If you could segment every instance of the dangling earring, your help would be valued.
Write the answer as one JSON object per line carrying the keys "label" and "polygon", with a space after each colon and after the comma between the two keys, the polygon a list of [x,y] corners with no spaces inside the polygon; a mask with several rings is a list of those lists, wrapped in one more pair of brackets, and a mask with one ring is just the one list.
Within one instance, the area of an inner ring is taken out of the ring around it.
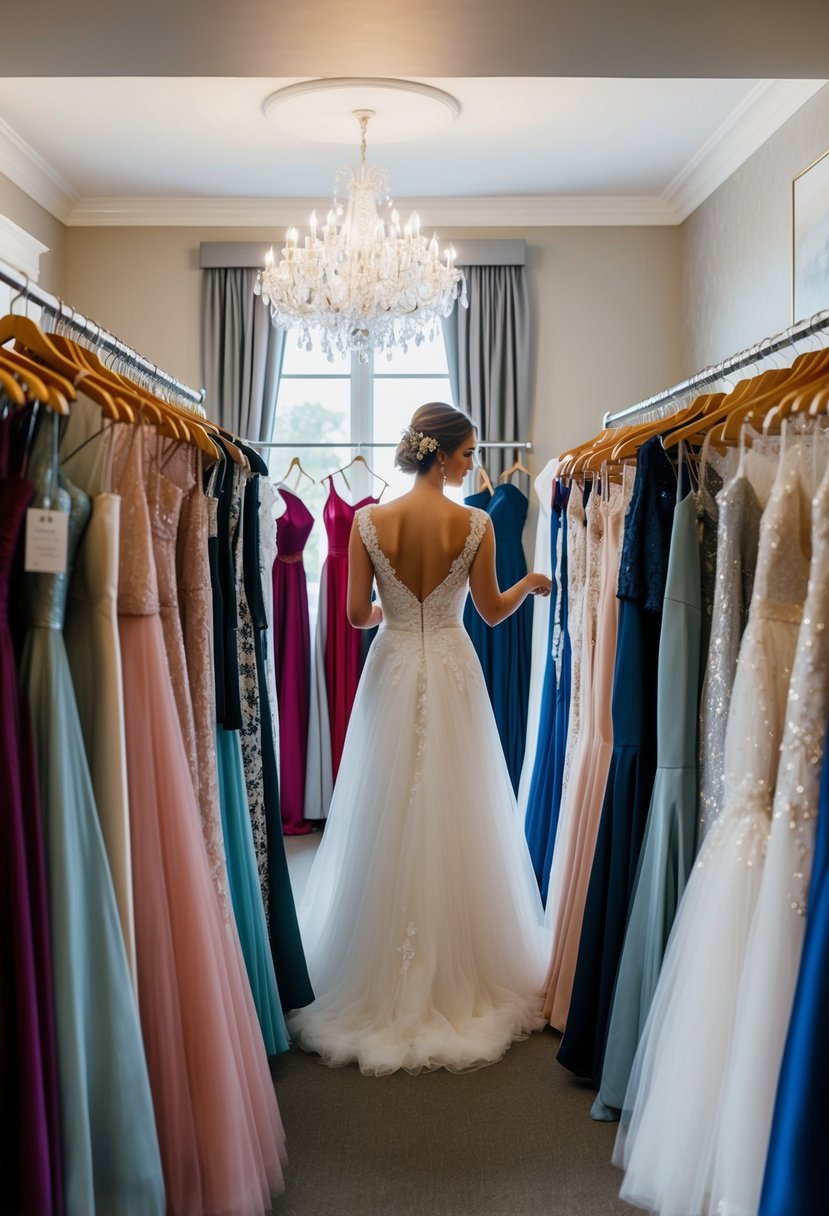
{"label": "dangling earring", "polygon": [[446,479],[445,462],[443,462],[441,466],[442,480],[442,486],[445,487]]}

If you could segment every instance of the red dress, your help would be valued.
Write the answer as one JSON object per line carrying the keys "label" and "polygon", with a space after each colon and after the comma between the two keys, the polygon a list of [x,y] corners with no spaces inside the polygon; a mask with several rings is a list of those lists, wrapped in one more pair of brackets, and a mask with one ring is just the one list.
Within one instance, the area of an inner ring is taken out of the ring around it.
{"label": "red dress", "polygon": [[328,541],[328,552],[325,564],[326,626],[324,664],[331,739],[332,773],[336,781],[348,723],[361,671],[361,633],[349,624],[346,611],[348,572],[348,545],[354,514],[361,507],[379,501],[370,496],[353,505],[341,499],[329,477],[329,492],[323,511],[323,519]]}

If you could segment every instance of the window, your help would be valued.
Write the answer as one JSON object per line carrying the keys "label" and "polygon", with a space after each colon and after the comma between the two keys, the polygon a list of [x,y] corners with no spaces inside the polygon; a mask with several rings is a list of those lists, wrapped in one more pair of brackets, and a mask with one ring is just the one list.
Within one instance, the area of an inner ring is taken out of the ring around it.
{"label": "window", "polygon": [[[395,352],[390,360],[381,355],[362,365],[356,356],[331,363],[317,350],[298,349],[295,336],[288,333],[277,404],[274,440],[291,447],[266,450],[270,472],[275,481],[284,476],[293,455],[299,456],[303,469],[316,481],[313,486],[303,477],[297,484],[293,472],[287,488],[295,488],[315,517],[316,523],[304,552],[312,614],[317,600],[320,573],[326,550],[322,511],[329,488],[323,477],[346,464],[361,450],[372,470],[389,483],[383,502],[410,490],[411,478],[393,468],[394,450],[417,405],[433,400],[452,401],[443,336],[439,331],[434,339]],[[335,479],[335,490],[353,502],[379,491],[380,485],[359,462],[346,471],[347,487],[340,476]],[[360,449],[360,443],[387,443],[389,447]],[[329,448],[308,446],[317,442],[341,445]],[[460,488],[451,493],[460,502],[464,493]]]}

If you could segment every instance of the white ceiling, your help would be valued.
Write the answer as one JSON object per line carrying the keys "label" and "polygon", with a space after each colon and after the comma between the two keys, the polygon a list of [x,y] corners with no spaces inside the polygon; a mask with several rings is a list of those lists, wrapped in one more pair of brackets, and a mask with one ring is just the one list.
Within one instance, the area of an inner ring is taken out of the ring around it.
{"label": "white ceiling", "polygon": [[[402,203],[425,200],[427,223],[678,223],[820,86],[821,82],[740,79],[650,80],[522,77],[472,78],[418,77],[420,81],[449,92],[460,101],[461,115],[446,129],[415,142],[387,143],[373,151],[369,127],[369,161],[389,168],[393,192]],[[283,220],[275,200],[323,200],[330,196],[335,168],[357,160],[357,129],[353,149],[306,140],[284,133],[265,118],[260,105],[270,92],[303,78],[107,77],[0,78],[0,168],[68,224],[147,223],[269,223]],[[293,222],[297,208],[291,201],[284,208],[284,222]]]}

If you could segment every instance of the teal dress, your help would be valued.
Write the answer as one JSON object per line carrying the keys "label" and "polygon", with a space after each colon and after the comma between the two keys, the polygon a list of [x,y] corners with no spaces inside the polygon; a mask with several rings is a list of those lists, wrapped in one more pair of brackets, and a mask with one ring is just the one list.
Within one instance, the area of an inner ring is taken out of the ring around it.
{"label": "teal dress", "polygon": [[701,614],[700,571],[696,497],[691,492],[675,507],[659,648],[657,707],[657,767],[636,882],[618,973],[608,1029],[599,1095],[590,1114],[597,1119],[615,1118],[623,1104],[630,1071],[659,977],[668,936],[694,860],[697,811],[697,764],[696,760]]}
{"label": "teal dress", "polygon": [[61,574],[27,573],[24,579],[28,628],[21,657],[20,678],[31,712],[43,817],[51,930],[66,1216],[165,1216],[165,1191],[144,1049],[111,877],[97,811],[62,631],[72,561],[89,516],[90,500],[58,471],[57,416],[47,412],[36,435],[27,474],[35,486],[33,506],[69,513],[67,571]]}

